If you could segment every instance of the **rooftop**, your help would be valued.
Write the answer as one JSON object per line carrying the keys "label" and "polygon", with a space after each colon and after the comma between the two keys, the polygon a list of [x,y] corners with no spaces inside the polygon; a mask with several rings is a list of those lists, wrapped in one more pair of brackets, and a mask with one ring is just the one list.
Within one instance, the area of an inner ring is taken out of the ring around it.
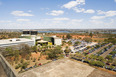
{"label": "rooftop", "polygon": [[6,39],[0,40],[0,44],[4,44],[13,43],[18,43],[23,42],[32,41],[34,40],[23,38],[15,38],[13,39]]}
{"label": "rooftop", "polygon": [[45,65],[39,66],[41,67],[34,68],[23,73],[20,73],[18,77],[115,77],[115,76],[103,71],[98,70],[90,66],[82,64],[83,63],[79,63],[65,58],[66,59],[62,59],[55,61],[54,61]]}

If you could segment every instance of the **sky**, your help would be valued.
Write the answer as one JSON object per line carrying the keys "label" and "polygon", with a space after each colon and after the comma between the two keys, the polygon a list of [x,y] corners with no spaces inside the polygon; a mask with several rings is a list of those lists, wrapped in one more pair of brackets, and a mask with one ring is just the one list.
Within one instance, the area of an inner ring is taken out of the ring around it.
{"label": "sky", "polygon": [[0,29],[116,29],[116,0],[0,0]]}

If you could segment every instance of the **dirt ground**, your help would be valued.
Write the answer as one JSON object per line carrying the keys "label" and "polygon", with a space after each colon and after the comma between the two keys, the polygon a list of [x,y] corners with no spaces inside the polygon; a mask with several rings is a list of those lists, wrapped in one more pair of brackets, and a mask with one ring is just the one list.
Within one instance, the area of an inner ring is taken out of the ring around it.
{"label": "dirt ground", "polygon": [[[31,53],[31,57],[29,57],[33,59],[31,60],[32,59],[28,60],[25,60],[24,58],[24,62],[29,62],[29,66],[28,64],[27,68],[34,66],[36,62],[37,67],[40,62],[42,65],[51,61],[52,60],[47,60],[46,57],[46,55],[41,55],[41,58],[40,56],[40,52],[36,52],[38,53]],[[14,62],[13,67],[16,71],[17,72],[18,72],[22,69],[18,68],[20,69],[15,69],[16,66],[19,62],[20,64],[20,59],[19,61],[16,65],[15,62]],[[33,61],[35,57],[36,61],[34,63]],[[37,59],[40,57],[40,60]],[[21,58],[21,57],[20,56],[20,58]]]}
{"label": "dirt ground", "polygon": [[[31,53],[32,57],[32,58],[36,58],[38,61],[38,59],[40,56],[40,52],[36,52],[38,53]],[[42,55],[40,59],[41,60],[42,60],[46,59],[46,55]]]}
{"label": "dirt ground", "polygon": [[108,73],[104,71],[101,71],[96,69],[87,77],[116,77],[116,75],[113,75]]}

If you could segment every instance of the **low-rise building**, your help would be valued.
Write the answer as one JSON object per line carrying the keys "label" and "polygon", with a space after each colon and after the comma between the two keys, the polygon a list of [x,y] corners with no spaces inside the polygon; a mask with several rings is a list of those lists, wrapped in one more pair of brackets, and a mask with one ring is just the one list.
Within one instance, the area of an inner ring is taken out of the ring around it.
{"label": "low-rise building", "polygon": [[61,38],[55,37],[54,38],[54,45],[62,45],[62,42]]}
{"label": "low-rise building", "polygon": [[0,47],[6,47],[16,45],[22,44],[26,44],[30,46],[34,46],[35,44],[35,40],[23,38],[16,38],[14,39],[8,39],[0,40]]}
{"label": "low-rise building", "polygon": [[44,37],[44,40],[52,43],[52,45],[62,45],[62,39],[55,36],[51,36],[53,37]]}

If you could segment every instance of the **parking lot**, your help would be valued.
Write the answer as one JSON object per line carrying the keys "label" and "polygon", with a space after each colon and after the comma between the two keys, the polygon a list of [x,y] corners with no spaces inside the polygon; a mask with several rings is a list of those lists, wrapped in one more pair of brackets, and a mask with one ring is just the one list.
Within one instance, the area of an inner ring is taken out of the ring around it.
{"label": "parking lot", "polygon": [[[75,40],[72,39],[68,40],[69,41],[71,41],[73,46],[70,46],[70,48],[73,53],[78,52],[82,52],[88,48],[85,47],[90,46],[91,47],[96,45],[98,43],[92,42],[90,42],[88,43],[84,41],[80,40]],[[77,41],[78,41],[82,44],[78,45],[75,45],[73,44]],[[66,42],[67,42],[67,41],[66,41]]]}

